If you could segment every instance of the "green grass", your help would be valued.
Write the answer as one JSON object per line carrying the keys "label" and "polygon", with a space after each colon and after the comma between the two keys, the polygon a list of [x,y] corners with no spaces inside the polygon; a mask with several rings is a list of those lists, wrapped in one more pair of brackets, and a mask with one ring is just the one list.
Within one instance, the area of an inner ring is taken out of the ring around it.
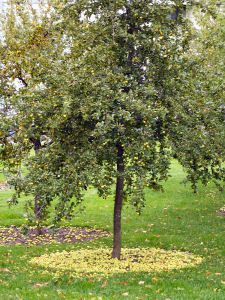
{"label": "green grass", "polygon": [[[204,257],[204,263],[194,268],[162,273],[146,274],[129,273],[121,275],[117,274],[107,280],[105,287],[101,287],[106,280],[104,277],[91,282],[87,276],[81,279],[71,279],[66,273],[59,278],[45,274],[44,269],[28,264],[29,258],[49,252],[99,246],[112,247],[112,237],[73,245],[49,245],[32,247],[18,246],[8,247],[0,246],[0,299],[92,299],[160,299],[215,300],[225,298],[224,256],[225,252],[224,241],[224,216],[217,213],[218,209],[224,205],[224,193],[218,191],[215,186],[200,187],[197,195],[192,192],[189,185],[185,186],[179,183],[184,179],[184,172],[175,162],[171,171],[172,178],[165,184],[165,193],[146,191],[146,206],[141,216],[136,215],[135,208],[124,206],[122,219],[123,223],[123,247],[157,247],[167,249],[177,249],[191,252]],[[75,226],[94,226],[112,231],[113,202],[112,198],[105,200],[99,198],[95,190],[91,189],[85,195],[86,212],[75,217],[71,223]],[[24,224],[22,200],[19,206],[8,209],[6,202],[12,192],[0,192],[0,226],[19,225]],[[144,281],[144,285],[139,285],[139,281]],[[129,293],[125,297],[123,293]]]}

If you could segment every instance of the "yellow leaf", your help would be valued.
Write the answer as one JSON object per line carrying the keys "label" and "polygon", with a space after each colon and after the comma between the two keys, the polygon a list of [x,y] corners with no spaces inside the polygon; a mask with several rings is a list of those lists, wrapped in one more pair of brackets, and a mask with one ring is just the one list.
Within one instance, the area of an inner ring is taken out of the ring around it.
{"label": "yellow leaf", "polygon": [[152,278],[153,281],[158,281],[160,279],[157,277]]}

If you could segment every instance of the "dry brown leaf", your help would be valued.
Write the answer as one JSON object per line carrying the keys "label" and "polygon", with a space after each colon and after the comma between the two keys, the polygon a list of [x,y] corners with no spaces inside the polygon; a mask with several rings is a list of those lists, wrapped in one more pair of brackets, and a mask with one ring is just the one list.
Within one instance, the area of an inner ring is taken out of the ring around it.
{"label": "dry brown leaf", "polygon": [[0,271],[11,273],[13,273],[7,268],[1,268]]}
{"label": "dry brown leaf", "polygon": [[102,285],[102,286],[100,287],[105,288],[105,287],[107,283],[107,279]]}

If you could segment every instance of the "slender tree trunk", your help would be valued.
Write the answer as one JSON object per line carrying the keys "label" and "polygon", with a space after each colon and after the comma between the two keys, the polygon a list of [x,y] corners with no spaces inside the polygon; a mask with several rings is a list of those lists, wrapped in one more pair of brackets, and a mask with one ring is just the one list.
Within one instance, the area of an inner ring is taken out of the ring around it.
{"label": "slender tree trunk", "polygon": [[121,221],[122,203],[123,199],[124,179],[124,171],[123,152],[123,148],[120,142],[117,146],[118,153],[117,154],[117,175],[116,190],[114,208],[114,230],[113,235],[114,233],[113,242],[113,247],[112,258],[115,258],[120,259],[121,251]]}
{"label": "slender tree trunk", "polygon": [[22,169],[21,164],[20,162],[18,169],[18,174],[19,178],[22,178]]}
{"label": "slender tree trunk", "polygon": [[40,200],[40,199],[39,195],[35,195],[34,199],[35,203],[34,212],[35,217],[35,221],[38,222],[40,220],[41,216]]}

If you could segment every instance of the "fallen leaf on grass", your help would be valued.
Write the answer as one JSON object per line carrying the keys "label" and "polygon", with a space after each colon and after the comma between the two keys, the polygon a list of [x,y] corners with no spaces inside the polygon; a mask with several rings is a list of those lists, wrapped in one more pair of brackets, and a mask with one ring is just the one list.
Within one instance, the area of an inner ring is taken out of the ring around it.
{"label": "fallen leaf on grass", "polygon": [[5,285],[6,286],[10,285],[9,284],[8,282],[0,280],[1,284]]}
{"label": "fallen leaf on grass", "polygon": [[125,282],[123,281],[122,280],[121,285],[125,286],[129,283],[127,282]]}
{"label": "fallen leaf on grass", "polygon": [[107,283],[107,279],[102,285],[102,286],[100,287],[105,288],[105,287]]}
{"label": "fallen leaf on grass", "polygon": [[160,279],[157,277],[152,278],[153,281],[158,281]]}
{"label": "fallen leaf on grass", "polygon": [[121,295],[125,296],[128,296],[129,294],[130,293],[126,292]]}
{"label": "fallen leaf on grass", "polygon": [[216,276],[220,276],[222,274],[220,273],[215,273]]}
{"label": "fallen leaf on grass", "polygon": [[36,283],[35,285],[34,283],[34,286],[41,287],[44,285],[40,283]]}
{"label": "fallen leaf on grass", "polygon": [[96,278],[98,282],[99,282],[103,279],[100,277],[98,277]]}
{"label": "fallen leaf on grass", "polygon": [[34,286],[37,287],[41,287],[46,286],[50,283],[48,282],[44,282],[46,283],[35,283]]}
{"label": "fallen leaf on grass", "polygon": [[144,285],[145,281],[139,281],[138,285],[139,284],[140,285]]}
{"label": "fallen leaf on grass", "polygon": [[13,273],[7,268],[1,268],[0,271],[11,273]]}

